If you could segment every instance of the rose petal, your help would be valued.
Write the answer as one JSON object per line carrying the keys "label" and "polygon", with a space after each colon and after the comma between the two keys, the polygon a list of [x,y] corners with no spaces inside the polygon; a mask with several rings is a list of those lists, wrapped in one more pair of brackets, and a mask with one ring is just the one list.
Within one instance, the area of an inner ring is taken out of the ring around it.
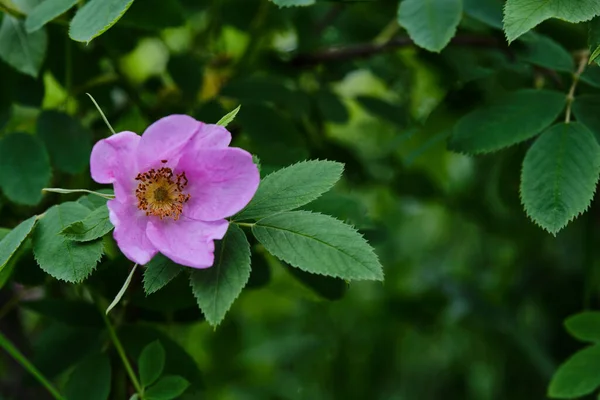
{"label": "rose petal", "polygon": [[200,129],[202,123],[187,115],[170,115],[159,120],[150,125],[143,134],[138,148],[137,157],[139,172],[144,172],[150,169],[160,166],[162,160],[167,160],[171,166],[175,166],[182,150]]}
{"label": "rose petal", "polygon": [[159,220],[151,220],[148,224],[146,231],[148,237],[154,246],[164,255],[179,264],[195,268],[207,268],[212,266],[214,261],[214,240],[222,239],[226,232],[228,227],[228,222],[225,220],[210,222],[198,221],[183,217],[176,221],[171,219]]}
{"label": "rose petal", "polygon": [[90,167],[92,179],[99,183],[114,184],[116,198],[132,195],[135,185],[134,179],[137,174],[137,167],[135,157],[136,150],[140,142],[140,136],[132,132],[125,131],[99,141],[93,147],[90,159]]}
{"label": "rose petal", "polygon": [[120,249],[128,259],[138,264],[143,265],[147,263],[159,252],[146,235],[146,230],[148,222],[148,217],[133,204],[129,203],[122,203],[116,200],[109,200],[107,204],[109,211],[109,217],[111,222],[115,227],[113,235]]}
{"label": "rose petal", "polygon": [[209,148],[225,148],[231,143],[231,134],[227,129],[219,125],[202,123],[201,127],[197,134],[193,137],[188,146],[186,146],[186,151],[197,152]]}
{"label": "rose petal", "polygon": [[260,179],[258,168],[253,162],[251,154],[239,148],[228,148],[218,149],[214,148],[196,152],[185,152],[179,162],[177,172],[185,172],[188,180],[188,185],[185,190],[192,196],[184,208],[184,215],[194,219],[206,221],[216,221],[233,215],[245,207],[254,195],[258,187]]}

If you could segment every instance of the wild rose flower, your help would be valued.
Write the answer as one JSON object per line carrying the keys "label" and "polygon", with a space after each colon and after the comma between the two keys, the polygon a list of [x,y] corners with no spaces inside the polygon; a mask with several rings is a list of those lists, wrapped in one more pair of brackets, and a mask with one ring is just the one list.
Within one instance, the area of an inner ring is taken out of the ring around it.
{"label": "wild rose flower", "polygon": [[214,240],[222,239],[228,228],[227,218],[241,210],[253,198],[259,183],[259,172],[249,153],[241,149],[228,147],[232,137],[224,127],[203,123],[185,115],[171,115],[155,122],[140,136],[132,132],[122,132],[96,143],[91,153],[91,175],[95,182],[114,185],[115,199],[108,201],[110,220],[115,227],[114,237],[121,251],[132,261],[142,265],[148,262],[159,252],[181,265],[197,268],[209,268],[214,262]]}

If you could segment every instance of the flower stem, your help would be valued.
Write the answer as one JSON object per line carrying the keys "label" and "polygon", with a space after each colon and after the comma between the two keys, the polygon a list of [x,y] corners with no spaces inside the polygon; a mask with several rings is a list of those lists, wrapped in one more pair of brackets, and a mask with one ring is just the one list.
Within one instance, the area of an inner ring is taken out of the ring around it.
{"label": "flower stem", "polygon": [[99,112],[105,123],[114,136],[115,133],[116,135],[116,133],[98,104],[92,96],[88,93],[86,93],[90,98]]}
{"label": "flower stem", "polygon": [[109,334],[110,338],[114,345],[122,361],[126,371],[140,398],[143,399],[143,390],[131,365],[128,360],[123,347],[117,335],[115,330],[106,314],[102,313],[103,318]]}
{"label": "flower stem", "polygon": [[37,381],[45,387],[47,391],[51,394],[54,399],[61,400],[66,400],[41,373],[4,335],[0,332],[0,346],[32,375],[36,378]]}
{"label": "flower stem", "polygon": [[573,75],[573,81],[571,86],[567,95],[567,102],[565,119],[565,123],[570,123],[571,119],[571,111],[573,102],[575,98],[574,94],[581,76],[583,73],[588,63],[589,53],[586,51],[581,55],[577,71]]}
{"label": "flower stem", "polygon": [[131,282],[133,276],[139,264],[135,264],[123,285],[111,304],[110,304],[106,310],[105,314],[108,314],[119,302],[125,293],[127,289]]}
{"label": "flower stem", "polygon": [[82,193],[86,193],[95,195],[110,200],[115,198],[115,196],[113,195],[92,191],[85,189],[74,189],[52,188],[43,188],[42,191],[45,192],[50,192],[63,194]]}

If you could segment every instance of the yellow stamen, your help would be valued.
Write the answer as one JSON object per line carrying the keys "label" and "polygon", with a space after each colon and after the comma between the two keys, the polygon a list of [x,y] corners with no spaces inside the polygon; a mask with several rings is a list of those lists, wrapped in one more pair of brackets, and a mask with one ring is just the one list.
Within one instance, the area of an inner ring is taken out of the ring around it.
{"label": "yellow stamen", "polygon": [[139,209],[145,211],[147,216],[157,216],[161,219],[166,217],[178,220],[183,210],[183,206],[192,196],[183,192],[188,182],[184,172],[175,175],[171,168],[165,167],[158,169],[151,169],[147,172],[138,174],[135,179],[139,182],[136,192]]}

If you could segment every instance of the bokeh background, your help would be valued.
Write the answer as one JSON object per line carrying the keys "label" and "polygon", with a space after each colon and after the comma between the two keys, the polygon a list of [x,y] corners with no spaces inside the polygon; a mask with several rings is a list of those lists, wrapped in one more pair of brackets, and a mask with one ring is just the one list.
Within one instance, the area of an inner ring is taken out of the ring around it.
{"label": "bokeh background", "polygon": [[[241,111],[230,127],[235,143],[260,157],[263,174],[305,159],[327,159],[345,162],[344,179],[329,193],[305,208],[328,213],[357,226],[375,248],[385,268],[385,283],[349,283],[298,272],[271,258],[254,242],[251,280],[222,324],[215,330],[203,321],[183,275],[155,295],[145,298],[138,275],[127,293],[118,324],[123,340],[132,357],[157,336],[166,345],[168,369],[185,370],[195,384],[185,399],[244,400],[248,399],[515,400],[544,399],[550,377],[560,362],[581,347],[563,328],[564,317],[598,304],[598,204],[554,238],[527,218],[519,198],[520,169],[529,142],[492,154],[475,157],[449,152],[446,142],[456,121],[468,112],[515,88],[549,87],[567,93],[570,76],[541,66],[517,44],[509,47],[499,27],[501,1],[487,0],[491,7],[484,18],[469,13],[469,0],[455,40],[439,54],[416,48],[396,22],[398,0],[319,2],[314,6],[280,9],[268,0],[138,0],[114,27],[87,45],[70,41],[63,20],[47,25],[48,49],[39,78],[27,77],[0,61],[0,136],[12,132],[38,133],[40,113],[52,110],[68,114],[90,140],[72,151],[88,154],[93,142],[110,134],[85,92],[92,94],[116,129],[142,132],[152,121],[171,113],[185,113],[212,124],[241,103]],[[80,285],[65,285],[43,274],[26,248],[7,284],[0,291],[0,327],[51,379],[65,380],[74,364],[106,342],[105,334],[88,311],[71,304],[85,293]],[[46,399],[33,380],[3,353],[0,357],[0,399]],[[108,253],[88,283],[111,300],[132,267],[107,240]],[[537,31],[571,52],[586,47],[586,27],[552,20],[542,24]],[[9,229],[24,219],[70,197],[52,194],[27,207],[0,197],[0,225]],[[54,167],[50,186],[97,188],[86,169],[72,174]],[[127,386],[124,373],[115,362],[115,388]],[[24,12],[38,0],[11,1]],[[583,81],[580,91],[594,91]]]}

